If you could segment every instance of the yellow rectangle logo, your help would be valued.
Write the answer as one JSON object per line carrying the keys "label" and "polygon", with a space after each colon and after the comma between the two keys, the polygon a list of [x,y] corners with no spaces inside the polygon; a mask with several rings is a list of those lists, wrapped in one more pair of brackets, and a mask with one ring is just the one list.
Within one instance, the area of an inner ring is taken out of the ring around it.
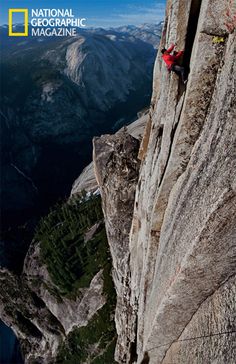
{"label": "yellow rectangle logo", "polygon": [[[28,36],[28,24],[29,16],[28,9],[9,9],[8,15],[9,17],[9,36]],[[24,32],[13,32],[13,14],[15,13],[23,13],[24,15]]]}

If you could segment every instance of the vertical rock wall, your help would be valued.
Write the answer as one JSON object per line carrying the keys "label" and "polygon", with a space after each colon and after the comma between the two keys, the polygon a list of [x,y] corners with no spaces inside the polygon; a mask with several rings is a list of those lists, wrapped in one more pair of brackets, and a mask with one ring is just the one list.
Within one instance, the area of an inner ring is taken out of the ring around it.
{"label": "vertical rock wall", "polygon": [[[236,128],[235,121],[235,30],[230,32],[225,24],[227,17],[228,1],[218,1],[168,1],[166,21],[162,42],[163,47],[173,42],[180,48],[187,46],[184,63],[190,58],[190,73],[186,90],[175,74],[168,74],[159,56],[157,57],[154,81],[154,92],[150,118],[151,130],[146,150],[142,150],[142,163],[136,195],[133,223],[130,238],[131,261],[130,259],[132,304],[138,301],[137,320],[137,351],[139,364],[147,351],[151,363],[233,363],[235,354],[231,345],[234,331],[232,325],[227,334],[228,345],[224,347],[225,339],[217,343],[222,346],[214,351],[214,342],[201,340],[201,348],[197,349],[199,343],[193,340],[191,350],[188,341],[181,341],[187,327],[191,327],[191,338],[201,336],[197,322],[191,324],[193,315],[196,321],[205,315],[211,320],[214,315],[214,305],[203,306],[205,301],[219,289],[229,278],[235,274],[236,209],[235,182],[235,138]],[[210,322],[205,329],[208,336],[216,337],[223,330]],[[230,319],[231,312],[225,309],[226,302],[222,302],[221,313],[225,313],[221,327]],[[224,37],[221,43],[216,42],[215,36]],[[232,312],[235,302],[232,298],[229,308]],[[231,289],[235,285],[231,277]],[[220,355],[220,351],[224,352],[225,357]],[[197,26],[194,32],[194,22]]]}
{"label": "vertical rock wall", "polygon": [[100,138],[94,138],[93,144],[94,148],[94,159],[95,175],[100,188],[108,240],[111,252],[113,264],[113,278],[115,285],[117,296],[117,302],[115,319],[118,336],[116,351],[116,358],[118,362],[128,362],[132,351],[135,339],[135,319],[134,308],[130,303],[130,282],[129,259],[129,234],[132,221],[135,190],[137,184],[139,168],[140,164],[137,158],[139,147],[139,141],[124,130],[114,135],[105,135]]}
{"label": "vertical rock wall", "polygon": [[[183,63],[190,70],[187,86],[182,85],[177,75],[168,73],[159,53],[155,64],[152,102],[150,116],[139,152],[141,164],[135,199],[130,195],[130,201],[121,212],[122,200],[118,201],[112,190],[115,184],[107,181],[121,180],[119,174],[122,167],[115,161],[107,170],[107,164],[101,165],[98,176],[114,264],[114,275],[119,297],[125,289],[126,300],[118,299],[116,314],[118,337],[116,358],[119,363],[181,364],[234,363],[236,355],[233,345],[235,338],[235,326],[232,317],[235,310],[236,236],[236,172],[235,70],[235,21],[236,7],[231,0],[191,0],[168,0],[161,47],[176,43],[178,49],[186,48]],[[131,232],[127,232],[129,223],[123,227],[116,215],[131,218],[129,213],[133,213]],[[120,244],[120,237],[126,248],[115,252],[116,246]],[[106,181],[99,176],[106,169]],[[126,242],[129,234],[129,248]],[[122,189],[123,179],[118,188]],[[95,160],[97,150],[95,141]]]}

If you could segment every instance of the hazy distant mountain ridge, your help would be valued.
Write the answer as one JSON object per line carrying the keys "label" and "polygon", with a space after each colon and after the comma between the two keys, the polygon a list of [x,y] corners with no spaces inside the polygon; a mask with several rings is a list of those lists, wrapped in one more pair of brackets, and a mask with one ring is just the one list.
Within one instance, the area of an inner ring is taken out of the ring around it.
{"label": "hazy distant mountain ridge", "polygon": [[139,26],[134,26],[130,25],[126,26],[122,26],[114,29],[122,33],[127,33],[141,40],[151,44],[156,48],[157,48],[159,44],[159,40],[161,36],[162,28],[164,23],[162,22],[161,22],[157,24],[148,24],[146,23]]}

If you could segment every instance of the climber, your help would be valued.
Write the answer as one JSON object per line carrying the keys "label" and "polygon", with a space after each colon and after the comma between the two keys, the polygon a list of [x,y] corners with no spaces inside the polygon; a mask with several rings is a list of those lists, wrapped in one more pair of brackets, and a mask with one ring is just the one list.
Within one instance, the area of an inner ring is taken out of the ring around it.
{"label": "climber", "polygon": [[186,71],[184,67],[179,65],[178,66],[178,61],[182,55],[183,55],[184,51],[174,52],[174,54],[172,54],[170,53],[174,50],[175,46],[173,43],[168,49],[163,48],[161,51],[162,55],[162,59],[163,59],[167,66],[168,71],[170,71],[174,72],[178,75],[181,76],[182,82],[185,84],[187,82]]}

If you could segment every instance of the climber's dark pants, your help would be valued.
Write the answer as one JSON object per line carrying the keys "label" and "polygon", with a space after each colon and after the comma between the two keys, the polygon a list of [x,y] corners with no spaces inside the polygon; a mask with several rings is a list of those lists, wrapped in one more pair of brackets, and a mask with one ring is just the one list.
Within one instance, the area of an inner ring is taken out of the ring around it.
{"label": "climber's dark pants", "polygon": [[179,76],[181,76],[182,82],[185,82],[186,78],[186,75],[185,68],[181,66],[177,65],[172,65],[171,69],[170,69],[171,71],[176,73]]}

